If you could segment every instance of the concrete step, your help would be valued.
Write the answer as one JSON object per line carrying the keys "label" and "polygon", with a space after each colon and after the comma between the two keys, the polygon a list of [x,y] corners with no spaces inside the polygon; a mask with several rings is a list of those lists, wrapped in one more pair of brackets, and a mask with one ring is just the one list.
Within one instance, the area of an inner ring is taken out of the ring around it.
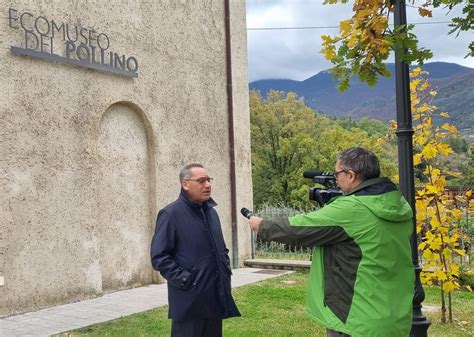
{"label": "concrete step", "polygon": [[270,259],[247,259],[243,262],[245,266],[254,268],[271,269],[293,270],[302,271],[308,271],[311,265],[311,261],[299,260],[292,260]]}

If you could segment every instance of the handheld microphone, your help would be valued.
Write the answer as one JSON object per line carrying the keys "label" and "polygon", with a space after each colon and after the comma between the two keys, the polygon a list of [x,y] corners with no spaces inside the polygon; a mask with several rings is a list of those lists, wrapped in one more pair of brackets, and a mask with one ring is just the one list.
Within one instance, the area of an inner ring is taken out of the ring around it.
{"label": "handheld microphone", "polygon": [[312,179],[316,176],[322,175],[325,172],[319,171],[304,171],[303,173],[303,177],[305,178]]}
{"label": "handheld microphone", "polygon": [[253,216],[253,212],[250,210],[244,207],[240,210],[240,211],[243,216],[249,219],[250,219],[251,216]]}

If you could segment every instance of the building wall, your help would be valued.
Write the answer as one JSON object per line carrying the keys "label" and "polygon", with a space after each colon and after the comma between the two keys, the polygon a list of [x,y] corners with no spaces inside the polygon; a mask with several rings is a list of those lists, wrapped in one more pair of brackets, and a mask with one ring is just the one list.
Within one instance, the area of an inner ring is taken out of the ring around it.
{"label": "building wall", "polygon": [[[213,196],[217,203],[227,245],[232,252],[231,222],[232,216],[230,152],[224,0],[89,1],[55,0],[1,1],[0,38],[0,98],[1,102],[0,155],[0,317],[99,296],[106,292],[158,282],[160,278],[150,267],[149,250],[157,210],[175,199],[179,193],[178,172],[185,163],[197,161],[203,163],[214,178]],[[110,50],[138,59],[138,77],[132,78],[72,65],[11,53],[10,46],[22,47],[24,30],[12,28],[20,21],[8,22],[14,8],[13,14],[31,13],[26,19],[40,17],[106,33],[110,40]],[[237,190],[236,208],[252,205],[245,16],[245,1],[230,1],[230,20],[236,180]],[[250,255],[250,234],[244,218],[238,217],[238,262]]]}

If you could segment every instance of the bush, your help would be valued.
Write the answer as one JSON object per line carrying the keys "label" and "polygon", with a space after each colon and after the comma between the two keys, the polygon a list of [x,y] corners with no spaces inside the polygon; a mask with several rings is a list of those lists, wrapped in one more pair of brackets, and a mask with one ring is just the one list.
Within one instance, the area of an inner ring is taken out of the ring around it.
{"label": "bush", "polygon": [[460,270],[459,280],[461,287],[469,287],[474,290],[474,270],[468,266],[462,266]]}

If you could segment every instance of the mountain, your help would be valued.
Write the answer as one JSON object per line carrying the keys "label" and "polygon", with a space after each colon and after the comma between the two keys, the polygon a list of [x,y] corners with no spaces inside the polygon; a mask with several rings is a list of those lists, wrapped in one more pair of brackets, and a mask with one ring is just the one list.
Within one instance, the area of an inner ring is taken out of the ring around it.
{"label": "mountain", "polygon": [[[374,87],[370,87],[356,79],[351,80],[351,88],[342,93],[337,90],[337,82],[328,71],[323,71],[303,81],[298,81],[281,79],[253,81],[249,85],[250,90],[258,90],[264,98],[270,90],[275,90],[287,92],[294,92],[305,100],[306,104],[321,113],[336,116],[351,116],[357,119],[364,117],[379,119],[385,121],[396,119],[394,64],[386,64],[392,74],[391,78],[379,78],[378,84]],[[422,68],[429,72],[428,78],[433,88],[438,94],[432,103],[438,107],[440,111],[447,111],[451,117],[448,121],[460,129],[474,129],[474,69],[451,63],[440,62],[426,63]]]}

